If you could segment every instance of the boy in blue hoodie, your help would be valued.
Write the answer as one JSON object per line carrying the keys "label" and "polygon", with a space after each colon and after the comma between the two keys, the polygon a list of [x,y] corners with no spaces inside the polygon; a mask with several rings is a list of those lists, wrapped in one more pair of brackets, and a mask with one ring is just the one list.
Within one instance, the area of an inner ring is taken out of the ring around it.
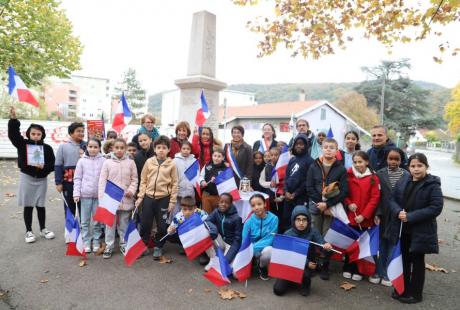
{"label": "boy in blue hoodie", "polygon": [[210,230],[211,238],[216,241],[219,246],[223,251],[228,262],[231,263],[235,257],[241,245],[242,225],[242,220],[238,213],[236,208],[233,204],[233,198],[229,193],[224,193],[220,195],[218,206],[207,218],[206,223]]}
{"label": "boy in blue hoodie", "polygon": [[243,225],[242,241],[249,234],[251,241],[253,245],[254,255],[261,280],[269,280],[267,267],[270,261],[271,257],[272,244],[274,235],[278,230],[278,218],[272,213],[265,210],[265,198],[260,194],[254,194],[249,200],[253,214],[249,218]]}
{"label": "boy in blue hoodie", "polygon": [[308,200],[306,188],[306,177],[309,167],[314,161],[308,153],[308,137],[304,134],[299,134],[294,140],[292,151],[292,156],[286,169],[286,175],[284,185],[285,198],[282,221],[282,228],[284,232],[291,227],[291,214],[295,206],[300,205],[304,205]]}
{"label": "boy in blue hoodie", "polygon": [[[294,208],[291,217],[291,223],[292,227],[284,233],[286,235],[303,239],[320,244],[324,244],[324,250],[329,251],[333,248],[330,243],[326,243],[318,230],[311,226],[311,218],[309,213],[304,205],[299,205]],[[312,271],[316,269],[317,265],[315,260],[317,251],[322,251],[317,245],[310,244],[307,257],[307,262],[304,270],[303,279],[299,289],[300,294],[304,296],[308,296],[310,292]],[[273,288],[275,295],[281,296],[285,294],[290,287],[299,286],[296,283],[282,279],[277,279]]]}

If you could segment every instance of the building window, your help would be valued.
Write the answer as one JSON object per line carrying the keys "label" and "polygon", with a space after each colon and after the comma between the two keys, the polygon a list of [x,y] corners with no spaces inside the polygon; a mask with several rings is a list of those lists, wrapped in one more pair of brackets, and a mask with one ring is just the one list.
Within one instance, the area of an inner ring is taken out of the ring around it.
{"label": "building window", "polygon": [[325,108],[321,108],[321,111],[320,120],[326,120],[326,110]]}
{"label": "building window", "polygon": [[289,125],[289,123],[287,122],[283,122],[281,123],[280,124],[280,132],[290,132]]}

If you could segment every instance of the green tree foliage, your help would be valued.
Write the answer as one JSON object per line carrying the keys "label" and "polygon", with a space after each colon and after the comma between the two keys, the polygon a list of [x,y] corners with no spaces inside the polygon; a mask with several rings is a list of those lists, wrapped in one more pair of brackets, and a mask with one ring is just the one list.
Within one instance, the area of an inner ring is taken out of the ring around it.
{"label": "green tree foliage", "polygon": [[451,136],[455,136],[460,137],[460,84],[459,82],[452,91],[451,100],[447,104],[445,108],[445,118],[448,122],[448,126],[451,134]]}
{"label": "green tree foliage", "polygon": [[55,0],[0,0],[0,71],[5,72],[10,64],[12,65],[28,87],[37,86],[46,76],[54,76],[62,78],[68,77],[72,71],[80,69],[79,63],[82,47],[79,38],[72,34],[72,25],[65,15],[64,11],[59,7],[59,1]]}
{"label": "green tree foliage", "polygon": [[132,123],[138,123],[143,110],[146,106],[146,94],[145,89],[142,88],[141,83],[137,79],[137,75],[135,69],[130,68],[122,75],[122,81],[118,83],[118,86],[114,89],[121,97],[121,93],[124,93],[133,114]]}
{"label": "green tree foliage", "polygon": [[[395,0],[350,0],[330,1],[308,0],[274,0],[273,13],[269,16],[259,18],[255,21],[248,21],[249,30],[261,34],[261,39],[258,44],[260,56],[270,55],[277,50],[278,45],[284,45],[295,57],[299,54],[306,58],[318,58],[325,55],[334,54],[337,49],[346,47],[348,42],[353,41],[355,37],[362,37],[375,39],[390,49],[398,42],[405,43],[424,40],[432,33],[438,36],[443,36],[438,29],[450,23],[458,22],[460,15],[460,1],[456,0],[407,1]],[[443,38],[444,42],[438,46],[441,54],[449,50],[452,55],[457,55],[459,49],[449,47],[448,38]],[[260,1],[254,0],[232,0],[237,5],[255,5]],[[441,62],[441,57],[434,57],[434,61]]]}

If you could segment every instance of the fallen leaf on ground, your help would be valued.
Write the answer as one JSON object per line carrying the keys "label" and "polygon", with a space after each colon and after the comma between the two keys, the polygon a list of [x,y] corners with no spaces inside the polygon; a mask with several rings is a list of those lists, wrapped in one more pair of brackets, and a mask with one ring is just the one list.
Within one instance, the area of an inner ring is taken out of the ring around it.
{"label": "fallen leaf on ground", "polygon": [[46,279],[42,279],[41,281],[40,279],[40,283],[46,283],[50,280]]}
{"label": "fallen leaf on ground", "polygon": [[106,246],[106,244],[104,243],[102,243],[99,249],[95,254],[97,256],[101,256],[105,250]]}
{"label": "fallen leaf on ground", "polygon": [[8,295],[9,291],[8,290],[4,291],[5,290],[0,290],[0,299]]}
{"label": "fallen leaf on ground", "polygon": [[228,300],[239,297],[241,299],[246,298],[247,296],[247,295],[243,293],[226,287],[223,287],[218,290],[218,294],[220,295],[221,299]]}
{"label": "fallen leaf on ground", "polygon": [[84,259],[80,261],[79,266],[82,267],[86,266],[87,265],[87,261]]}
{"label": "fallen leaf on ground", "polygon": [[192,293],[193,291],[193,289],[191,287],[188,291],[188,293]]}
{"label": "fallen leaf on ground", "polygon": [[174,261],[172,259],[168,258],[164,257],[166,256],[161,256],[159,262],[161,264],[170,264]]}
{"label": "fallen leaf on ground", "polygon": [[342,285],[341,283],[340,288],[345,289],[343,290],[348,291],[354,288],[356,288],[356,285],[350,283],[345,281],[346,282],[342,282]]}
{"label": "fallen leaf on ground", "polygon": [[425,266],[426,269],[430,271],[441,272],[446,273],[447,275],[448,271],[445,268],[441,267],[438,266],[434,264],[430,264],[426,263]]}
{"label": "fallen leaf on ground", "polygon": [[205,287],[204,292],[208,293],[212,291],[211,289],[207,288],[206,289]]}
{"label": "fallen leaf on ground", "polygon": [[16,195],[13,193],[8,193],[10,192],[6,193],[5,192],[5,196],[11,198],[11,197],[15,197]]}

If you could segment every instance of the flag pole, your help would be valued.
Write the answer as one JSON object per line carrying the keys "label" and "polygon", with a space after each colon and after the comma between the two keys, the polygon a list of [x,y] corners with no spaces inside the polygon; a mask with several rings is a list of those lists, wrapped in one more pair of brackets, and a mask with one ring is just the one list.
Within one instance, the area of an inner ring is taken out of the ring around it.
{"label": "flag pole", "polygon": [[[306,240],[310,243],[317,246],[324,248],[324,245],[322,244],[317,243],[312,241]],[[342,255],[343,253],[337,250],[333,249],[330,250],[338,254]],[[277,235],[277,233],[270,233],[273,235]]]}
{"label": "flag pole", "polygon": [[[361,231],[363,230],[360,224],[361,223],[357,223]],[[357,217],[357,214],[355,210],[354,213],[355,217]]]}
{"label": "flag pole", "polygon": [[[399,240],[401,237],[402,233],[403,221],[401,220],[400,228],[399,235]],[[404,212],[404,209],[403,210]]]}

